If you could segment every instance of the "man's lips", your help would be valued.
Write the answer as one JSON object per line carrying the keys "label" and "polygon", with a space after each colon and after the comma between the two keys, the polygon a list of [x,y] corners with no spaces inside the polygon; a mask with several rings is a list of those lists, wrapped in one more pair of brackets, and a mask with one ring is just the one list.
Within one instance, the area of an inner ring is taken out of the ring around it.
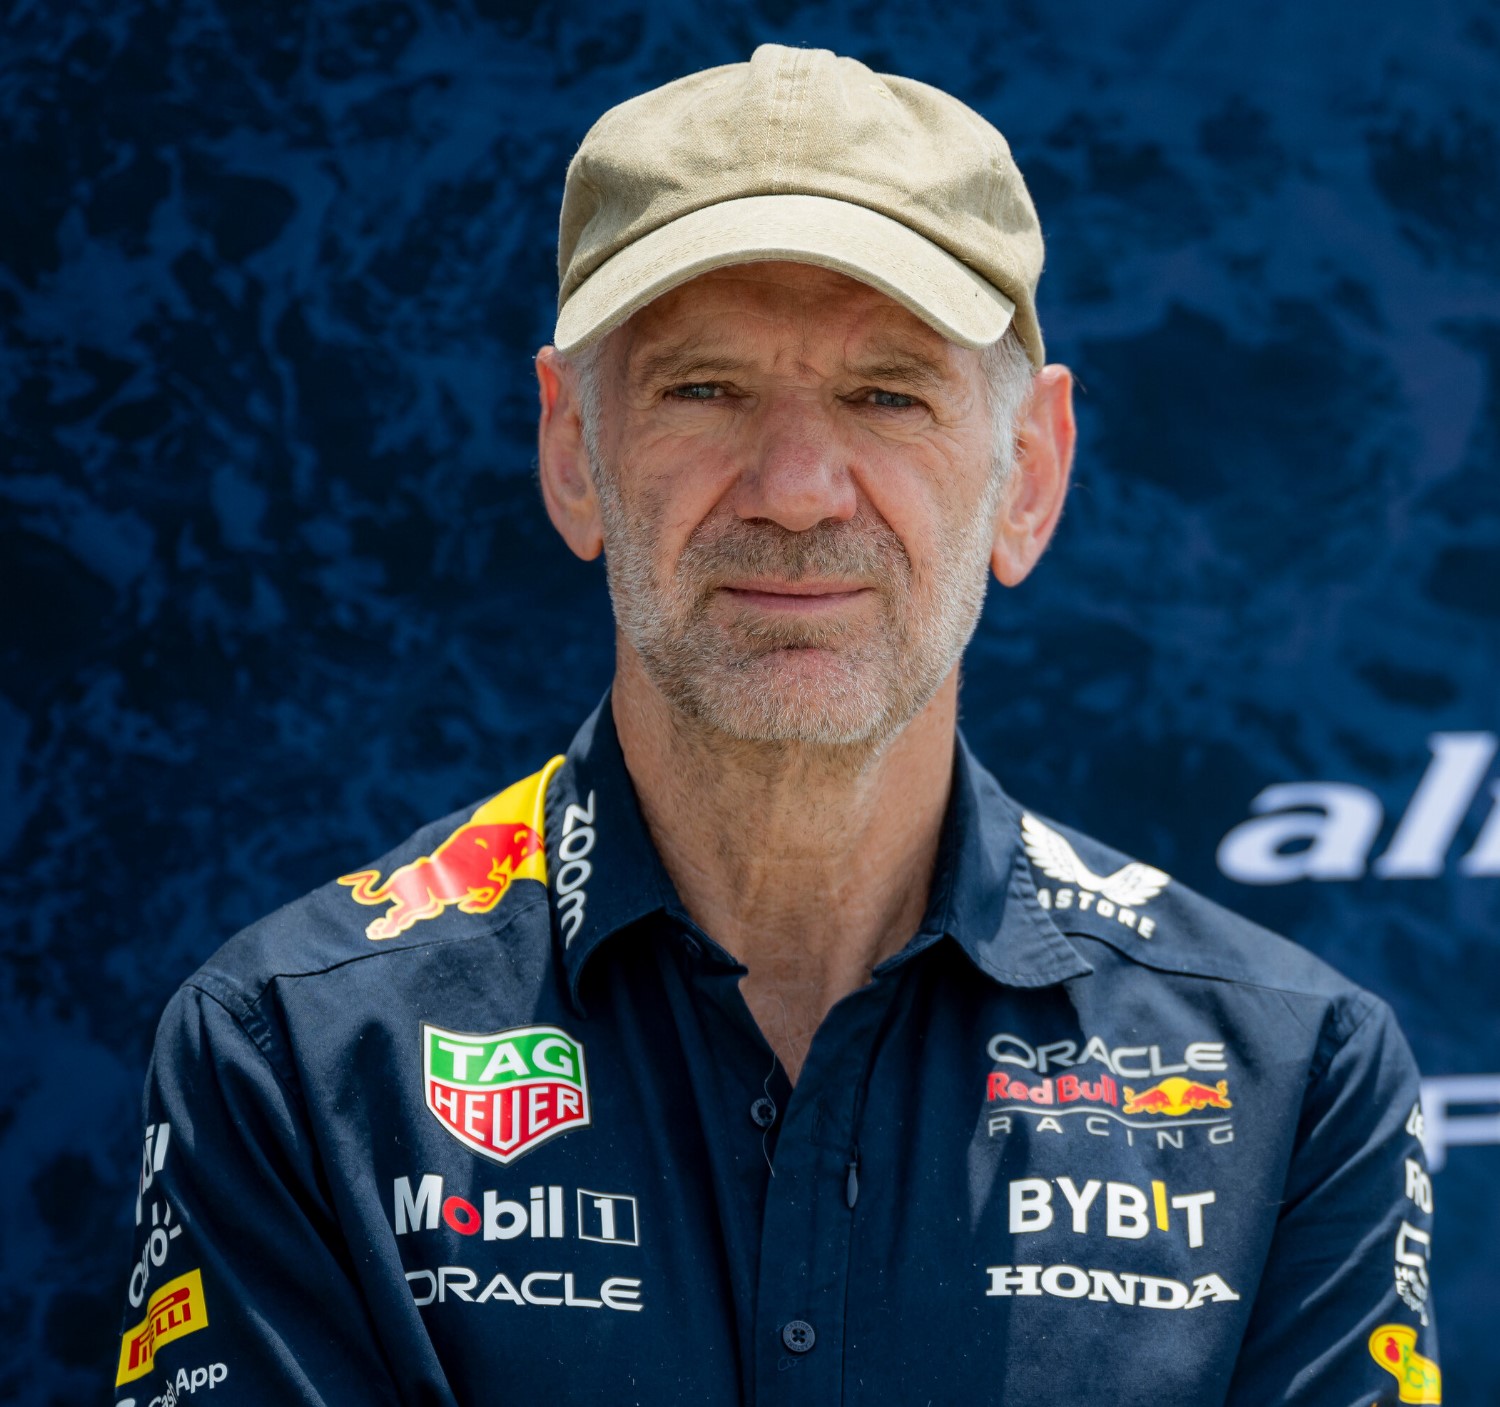
{"label": "man's lips", "polygon": [[798,581],[792,582],[758,581],[732,582],[720,588],[731,599],[753,609],[782,613],[813,613],[837,609],[870,592],[873,588],[855,583]]}

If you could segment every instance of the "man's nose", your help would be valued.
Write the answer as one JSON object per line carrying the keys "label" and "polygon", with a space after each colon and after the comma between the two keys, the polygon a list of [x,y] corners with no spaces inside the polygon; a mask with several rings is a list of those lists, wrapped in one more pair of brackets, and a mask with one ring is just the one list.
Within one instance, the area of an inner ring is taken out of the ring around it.
{"label": "man's nose", "polygon": [[848,451],[828,409],[796,397],[781,397],[761,408],[745,467],[735,488],[734,508],[741,519],[768,519],[791,531],[804,531],[825,520],[845,521],[855,516],[858,506]]}

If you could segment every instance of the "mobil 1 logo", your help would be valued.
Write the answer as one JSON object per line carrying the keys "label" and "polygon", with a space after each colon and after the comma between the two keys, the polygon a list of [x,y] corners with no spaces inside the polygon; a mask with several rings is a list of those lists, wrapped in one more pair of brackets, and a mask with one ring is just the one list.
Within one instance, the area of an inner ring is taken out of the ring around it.
{"label": "mobil 1 logo", "polygon": [[[438,1231],[442,1225],[458,1235],[496,1241],[566,1239],[570,1233],[565,1211],[569,1198],[561,1185],[534,1185],[526,1196],[506,1196],[493,1189],[469,1190],[469,1196],[449,1191],[445,1178],[437,1173],[395,1177],[392,1188],[392,1224],[397,1237],[420,1231]],[[576,1215],[572,1230],[578,1240],[633,1247],[640,1244],[638,1203],[633,1195],[578,1188],[572,1198]]]}

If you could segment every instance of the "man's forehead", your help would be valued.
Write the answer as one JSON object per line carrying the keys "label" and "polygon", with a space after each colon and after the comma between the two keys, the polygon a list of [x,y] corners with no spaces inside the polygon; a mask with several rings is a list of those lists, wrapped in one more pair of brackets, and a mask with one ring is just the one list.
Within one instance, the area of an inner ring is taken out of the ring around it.
{"label": "man's forehead", "polygon": [[852,365],[884,364],[932,374],[950,373],[964,352],[880,290],[835,271],[802,264],[762,263],[711,271],[674,288],[635,314],[619,331],[631,374],[716,364],[729,367],[763,355],[768,341],[790,353],[815,343],[823,354],[835,349]]}

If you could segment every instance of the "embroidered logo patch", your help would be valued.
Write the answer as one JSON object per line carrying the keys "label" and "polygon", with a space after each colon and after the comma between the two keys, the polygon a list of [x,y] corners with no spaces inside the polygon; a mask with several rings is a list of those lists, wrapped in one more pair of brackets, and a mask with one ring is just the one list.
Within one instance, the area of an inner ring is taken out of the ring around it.
{"label": "embroidered logo patch", "polygon": [[553,1025],[515,1028],[487,1034],[462,1033],[423,1023],[424,1096],[428,1109],[451,1134],[472,1151],[506,1165],[554,1136],[591,1123],[583,1045]]}
{"label": "embroidered logo patch", "polygon": [[122,1338],[117,1370],[116,1387],[140,1378],[153,1371],[156,1350],[168,1343],[207,1327],[208,1321],[200,1270],[194,1269],[162,1285],[151,1297],[145,1318],[138,1324],[126,1330]]}
{"label": "embroidered logo patch", "polygon": [[469,821],[452,832],[433,851],[395,869],[383,881],[379,870],[369,869],[339,877],[338,882],[352,889],[350,897],[363,906],[391,906],[366,926],[367,937],[375,942],[397,937],[420,922],[438,917],[451,905],[466,914],[486,914],[495,909],[516,879],[525,878],[546,882],[543,819],[546,787],[564,758],[556,757],[538,773],[513,785],[477,809]]}
{"label": "embroidered logo patch", "polygon": [[1126,1100],[1123,1112],[1127,1114],[1145,1113],[1179,1117],[1209,1108],[1228,1109],[1232,1107],[1227,1080],[1220,1080],[1211,1085],[1174,1076],[1139,1092],[1127,1086],[1124,1091]]}
{"label": "embroidered logo patch", "polygon": [[1022,844],[1035,873],[1057,882],[1057,889],[1037,884],[1037,899],[1044,909],[1061,911],[1075,908],[1114,920],[1149,939],[1156,928],[1155,920],[1137,912],[1172,882],[1167,872],[1139,862],[1131,862],[1109,875],[1098,875],[1088,868],[1065,837],[1032,816],[1024,813],[1021,819]]}
{"label": "embroidered logo patch", "polygon": [[1371,1333],[1368,1342],[1370,1354],[1378,1364],[1397,1379],[1399,1402],[1417,1404],[1441,1404],[1441,1373],[1436,1363],[1416,1352],[1417,1331],[1408,1325],[1382,1324]]}

